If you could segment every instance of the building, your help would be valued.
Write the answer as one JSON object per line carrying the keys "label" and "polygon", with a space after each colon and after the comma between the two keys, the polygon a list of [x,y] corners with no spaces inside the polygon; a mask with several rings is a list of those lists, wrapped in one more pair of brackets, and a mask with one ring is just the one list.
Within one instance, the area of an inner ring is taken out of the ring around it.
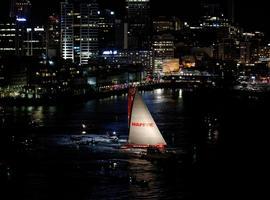
{"label": "building", "polygon": [[235,22],[235,0],[228,0],[228,6],[227,15],[231,23],[234,24]]}
{"label": "building", "polygon": [[28,0],[11,0],[10,3],[10,15],[9,13],[10,18],[14,18],[19,19],[23,21],[25,20],[25,21],[29,20],[30,17],[31,7],[32,6],[30,1]]}
{"label": "building", "polygon": [[2,86],[6,87],[6,86],[14,91],[18,91],[23,89],[29,82],[29,78],[28,74],[29,64],[28,59],[25,57],[19,56],[9,55],[0,59],[0,63],[2,74],[3,84]]}
{"label": "building", "polygon": [[[123,20],[119,19],[116,19],[115,22],[115,48],[118,49],[125,49],[124,46],[124,42],[125,44],[124,40],[125,36],[124,29],[124,24]],[[126,39],[127,37],[127,28],[126,30]],[[126,40],[126,45],[127,43],[127,38]]]}
{"label": "building", "polygon": [[17,36],[16,25],[17,24],[10,22],[6,23],[0,23],[0,56],[7,55],[15,55],[16,53],[16,40]]}
{"label": "building", "polygon": [[168,34],[164,34],[162,35],[158,35],[154,36],[153,41],[153,62],[154,68],[153,72],[155,73],[159,73],[162,72],[162,65],[164,60],[170,59],[174,58],[174,38],[172,35]]}
{"label": "building", "polygon": [[42,26],[37,26],[35,27],[26,29],[26,38],[24,38],[23,43],[23,48],[26,56],[37,56],[46,55],[46,31],[44,27]]}
{"label": "building", "polygon": [[202,2],[201,5],[201,11],[203,16],[219,16],[219,17],[223,15],[224,15],[223,12],[221,5],[218,3],[214,3]]}
{"label": "building", "polygon": [[87,64],[89,59],[93,59],[97,58],[98,54],[98,5],[96,1],[97,0],[91,0],[90,3],[81,3],[80,6],[80,12],[81,16],[80,23],[80,64]]}
{"label": "building", "polygon": [[97,58],[98,54],[98,5],[96,0],[90,0],[89,2],[79,1],[79,3],[65,2],[61,2],[61,11],[60,30],[61,37],[60,41],[61,55],[64,59],[69,59],[76,63],[84,65],[88,63],[89,59],[93,59]]}
{"label": "building", "polygon": [[140,50],[142,51],[133,50],[135,51],[129,50],[106,50],[108,51],[103,51],[101,56],[105,61],[106,64],[117,66],[124,66],[129,65],[131,66],[138,65],[142,67],[147,71],[150,69],[152,69],[152,51]]}
{"label": "building", "polygon": [[[18,24],[18,22],[11,20],[6,21],[8,22],[0,23],[0,55],[23,55],[23,41],[25,34],[25,30],[26,30],[23,26],[19,25]],[[19,23],[23,23],[24,22],[19,22]]]}
{"label": "building", "polygon": [[116,38],[115,33],[116,35],[115,27],[116,21],[115,16],[115,12],[111,10],[107,9],[103,10],[98,11],[98,27],[99,31],[98,33],[99,39],[98,37],[99,45],[99,49],[110,49],[115,47],[116,43]]}
{"label": "building", "polygon": [[128,29],[128,48],[133,49],[149,49],[151,45],[151,29],[152,31],[151,24],[152,22],[150,12],[150,0],[126,0],[127,15]]}
{"label": "building", "polygon": [[239,57],[238,41],[236,41],[233,39],[226,38],[228,39],[224,39],[218,43],[218,59],[222,60],[223,61],[228,61],[237,60]]}
{"label": "building", "polygon": [[211,16],[203,16],[202,23],[201,21],[201,26],[205,28],[214,28],[229,27],[229,20],[225,18],[221,17]]}
{"label": "building", "polygon": [[153,32],[156,33],[172,31],[178,31],[182,29],[182,24],[179,18],[175,17],[171,17],[159,16],[153,20]]}
{"label": "building", "polygon": [[61,15],[60,23],[61,33],[60,31],[61,37],[61,43],[60,47],[61,51],[61,56],[65,59],[74,61],[74,34],[73,23],[74,25],[73,13],[74,11],[73,4],[69,4],[68,2],[61,2],[61,10],[60,17]]}
{"label": "building", "polygon": [[29,27],[30,28],[18,27],[17,23],[12,22],[8,22],[6,23],[0,23],[0,56],[6,56],[13,55],[22,56],[26,55],[27,56],[39,56],[43,54],[46,55],[46,32],[44,27],[43,26]]}
{"label": "building", "polygon": [[48,19],[48,23],[46,29],[46,53],[47,57],[51,58],[52,57],[56,57],[60,55],[59,46],[60,48],[60,25],[59,18],[57,15],[53,14],[51,15],[50,15]]}

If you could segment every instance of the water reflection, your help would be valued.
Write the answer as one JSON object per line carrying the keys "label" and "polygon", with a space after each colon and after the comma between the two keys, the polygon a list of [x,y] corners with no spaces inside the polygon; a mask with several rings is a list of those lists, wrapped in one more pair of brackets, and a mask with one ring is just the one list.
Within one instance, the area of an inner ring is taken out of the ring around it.
{"label": "water reflection", "polygon": [[[194,178],[192,174],[193,166],[202,160],[201,152],[204,144],[218,145],[219,137],[219,117],[211,112],[206,113],[198,108],[189,96],[189,92],[178,89],[159,89],[152,91],[142,91],[141,93],[162,134],[170,147],[177,147],[185,153],[186,157],[182,159],[179,165],[154,163],[146,160],[123,157],[114,152],[101,152],[95,151],[95,144],[76,145],[76,136],[87,136],[87,134],[105,134],[116,133],[119,137],[128,135],[127,118],[127,95],[115,96],[98,100],[91,100],[84,104],[48,106],[24,106],[6,108],[9,115],[6,134],[11,134],[12,127],[16,127],[12,147],[21,151],[15,155],[22,158],[16,161],[24,179],[16,181],[20,184],[25,184],[24,195],[30,200],[35,199],[35,195],[47,199],[58,197],[62,199],[113,199],[117,198],[122,199],[185,199],[191,193],[193,186],[188,185]],[[55,187],[60,185],[69,189],[55,191]],[[21,132],[27,129],[26,136]],[[38,191],[34,195],[33,191]],[[36,181],[40,184],[35,185]],[[56,197],[53,192],[57,193]]]}
{"label": "water reflection", "polygon": [[204,128],[206,129],[207,135],[207,142],[210,144],[216,144],[218,142],[219,136],[219,130],[220,126],[218,117],[214,114],[207,114],[204,118]]}

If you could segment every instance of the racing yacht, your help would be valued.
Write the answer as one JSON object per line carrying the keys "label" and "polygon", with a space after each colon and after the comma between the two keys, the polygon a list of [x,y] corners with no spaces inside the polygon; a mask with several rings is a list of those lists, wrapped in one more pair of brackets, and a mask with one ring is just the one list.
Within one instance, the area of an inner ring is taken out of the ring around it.
{"label": "racing yacht", "polygon": [[128,124],[129,130],[128,139],[128,143],[122,146],[122,148],[131,148],[146,149],[150,147],[153,148],[163,149],[168,145],[164,139],[153,118],[142,98],[135,88],[129,88],[128,99]]}

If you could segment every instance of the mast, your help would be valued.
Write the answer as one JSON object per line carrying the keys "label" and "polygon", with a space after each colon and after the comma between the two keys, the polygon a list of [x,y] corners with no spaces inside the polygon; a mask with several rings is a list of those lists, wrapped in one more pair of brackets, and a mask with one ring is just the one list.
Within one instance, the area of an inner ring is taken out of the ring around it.
{"label": "mast", "polygon": [[134,87],[130,87],[128,91],[128,129],[130,126],[130,122],[132,110],[134,99],[136,91],[136,88]]}

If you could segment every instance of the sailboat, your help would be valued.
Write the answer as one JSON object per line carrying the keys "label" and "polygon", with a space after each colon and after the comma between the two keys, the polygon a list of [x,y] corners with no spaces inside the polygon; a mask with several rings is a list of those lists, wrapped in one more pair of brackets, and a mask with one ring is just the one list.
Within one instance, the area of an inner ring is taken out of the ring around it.
{"label": "sailboat", "polygon": [[142,98],[135,87],[130,87],[128,95],[128,124],[129,130],[128,143],[123,148],[138,148],[142,149],[153,148],[163,149],[168,145],[164,139],[153,118]]}

